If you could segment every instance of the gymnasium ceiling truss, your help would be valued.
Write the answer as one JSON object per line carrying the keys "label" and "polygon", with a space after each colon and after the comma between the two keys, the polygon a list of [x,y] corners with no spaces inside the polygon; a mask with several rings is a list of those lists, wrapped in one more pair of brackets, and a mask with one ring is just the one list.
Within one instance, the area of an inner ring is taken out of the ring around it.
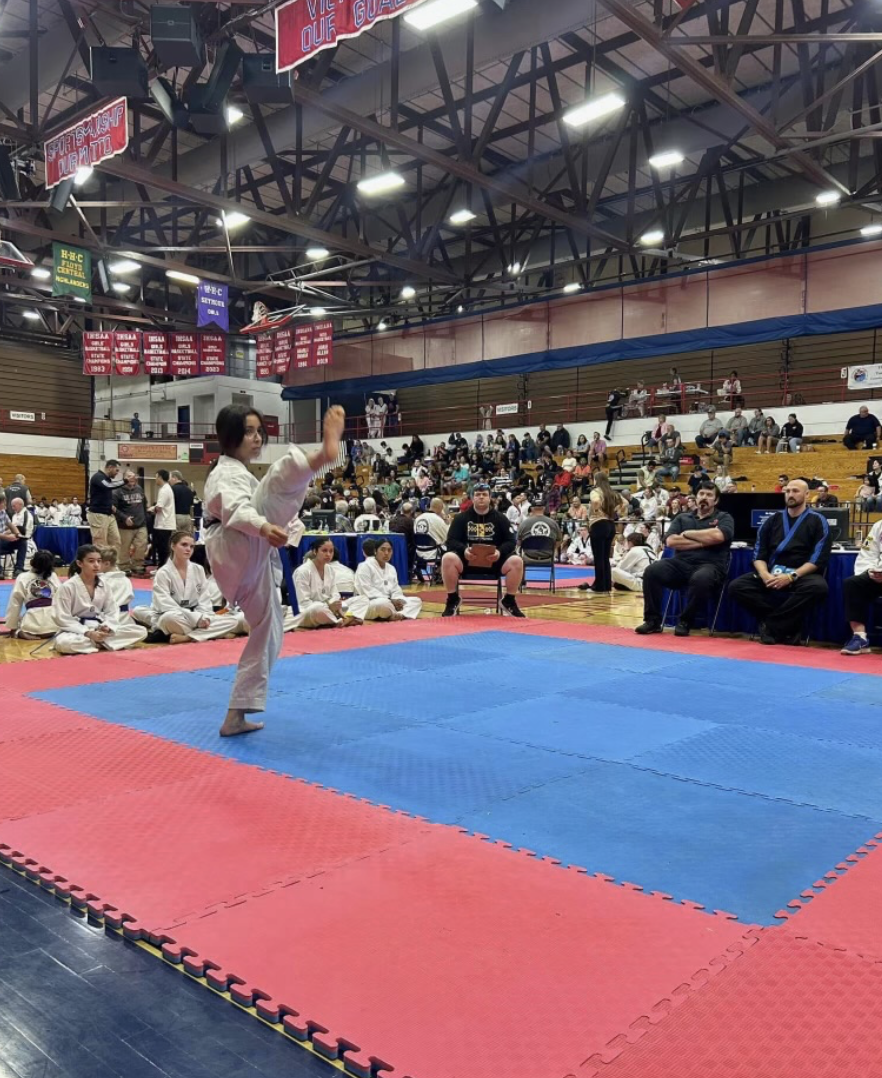
{"label": "gymnasium ceiling truss", "polygon": [[[153,78],[164,77],[181,99],[205,82],[224,42],[233,41],[244,54],[274,54],[274,1],[193,2],[197,27],[208,47],[204,65],[163,69],[149,35],[152,0],[0,0],[0,141],[17,171],[18,197],[0,200],[0,233],[45,265],[54,240],[78,243],[108,264],[122,256],[140,265],[128,291],[103,291],[96,275],[92,307],[52,298],[47,284],[19,271],[0,273],[0,329],[34,328],[22,320],[25,308],[40,311],[43,334],[96,324],[192,325],[193,291],[166,278],[169,268],[231,285],[233,323],[246,324],[258,298],[272,310],[324,308],[340,330],[355,331],[486,309],[603,285],[858,237],[882,210],[882,6],[875,0],[700,0],[682,7],[670,0],[554,0],[538,18],[536,0],[481,0],[473,13],[423,33],[394,18],[300,65],[286,101],[248,103],[240,64],[225,100],[245,115],[218,135],[171,123],[153,100],[132,100],[129,149],[100,164],[59,213],[50,208],[41,153],[44,139],[105,102],[89,79],[90,46],[138,46]],[[620,95],[622,107],[581,127],[567,121],[571,109],[610,94]],[[355,186],[361,178],[391,170],[406,180],[396,193],[368,199]],[[656,168],[649,158],[674,151],[682,159]],[[237,229],[221,222],[236,211],[249,219]],[[450,223],[456,211],[472,213],[469,222]]]}

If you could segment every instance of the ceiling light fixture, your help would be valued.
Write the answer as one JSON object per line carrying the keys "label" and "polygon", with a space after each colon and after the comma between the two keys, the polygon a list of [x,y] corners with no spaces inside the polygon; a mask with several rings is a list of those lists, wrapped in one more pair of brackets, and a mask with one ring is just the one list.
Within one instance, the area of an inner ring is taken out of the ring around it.
{"label": "ceiling light fixture", "polygon": [[377,326],[377,331],[383,331],[387,329],[387,323],[381,319]]}
{"label": "ceiling light fixture", "polygon": [[582,285],[578,282],[570,282],[564,286],[563,291],[565,293],[573,293],[581,290]]}
{"label": "ceiling light fixture", "polygon": [[114,281],[111,286],[114,291],[121,294],[124,294],[130,291],[132,286],[125,282]]}
{"label": "ceiling light fixture", "polygon": [[477,0],[430,0],[430,2],[420,5],[418,9],[404,15],[404,21],[413,28],[419,30],[427,30],[453,18],[467,13],[477,7]]}
{"label": "ceiling light fixture", "polygon": [[76,302],[82,304],[86,304],[87,302],[86,298],[81,296],[74,296],[73,299]]}
{"label": "ceiling light fixture", "polygon": [[329,257],[330,253],[328,249],[320,246],[306,248],[305,257],[310,261],[319,261]]}
{"label": "ceiling light fixture", "polygon": [[78,187],[84,185],[91,177],[94,171],[94,169],[90,166],[81,166],[76,171],[74,177],[74,185]]}
{"label": "ceiling light fixture", "polygon": [[464,225],[475,219],[477,215],[467,208],[463,208],[452,213],[448,219],[450,224],[455,225]]}
{"label": "ceiling light fixture", "polygon": [[623,108],[627,102],[620,94],[612,92],[587,101],[567,111],[563,116],[563,120],[568,126],[579,127],[591,122],[609,115]]}
{"label": "ceiling light fixture", "polygon": [[126,274],[140,271],[141,267],[140,263],[134,261],[130,259],[123,258],[109,264],[109,271],[115,274]]}
{"label": "ceiling light fixture", "polygon": [[324,317],[327,313],[326,308],[319,306],[314,307],[310,308],[310,314],[314,317]]}
{"label": "ceiling light fixture", "polygon": [[398,189],[405,185],[405,180],[400,174],[390,171],[364,178],[357,183],[357,188],[363,195],[376,195]]}
{"label": "ceiling light fixture", "polygon": [[238,211],[222,211],[221,217],[216,219],[216,225],[224,227],[228,230],[240,227],[240,226],[249,222],[250,218],[246,215]]}
{"label": "ceiling light fixture", "polygon": [[515,261],[508,266],[508,273],[513,276],[517,276],[521,272],[522,268],[520,262]]}
{"label": "ceiling light fixture", "polygon": [[837,204],[841,199],[841,192],[831,190],[819,193],[816,197],[815,201],[818,206],[828,206]]}
{"label": "ceiling light fixture", "polygon": [[40,280],[46,280],[51,278],[52,274],[50,270],[44,267],[36,267],[31,270],[30,277]]}
{"label": "ceiling light fixture", "polygon": [[185,272],[174,270],[166,270],[166,277],[172,280],[190,284],[197,285],[201,282],[199,277]]}
{"label": "ceiling light fixture", "polygon": [[400,295],[402,299],[407,300],[413,299],[416,295],[416,290],[413,286],[405,285],[401,290]]}
{"label": "ceiling light fixture", "polygon": [[685,159],[683,154],[676,150],[671,150],[655,154],[649,158],[648,164],[654,169],[659,170],[674,167],[681,164]]}
{"label": "ceiling light fixture", "polygon": [[882,223],[872,223],[861,228],[859,233],[863,236],[868,237],[873,237],[882,234]]}
{"label": "ceiling light fixture", "polygon": [[225,110],[225,118],[228,126],[232,126],[244,119],[244,112],[235,105],[228,105]]}
{"label": "ceiling light fixture", "polygon": [[37,311],[31,310],[27,310],[23,312],[23,316],[25,319],[33,321],[40,320],[40,315]]}
{"label": "ceiling light fixture", "polygon": [[645,246],[657,245],[664,241],[664,232],[661,230],[651,230],[641,235],[639,242]]}
{"label": "ceiling light fixture", "polygon": [[464,309],[463,305],[458,305],[457,309],[457,313],[463,313]]}

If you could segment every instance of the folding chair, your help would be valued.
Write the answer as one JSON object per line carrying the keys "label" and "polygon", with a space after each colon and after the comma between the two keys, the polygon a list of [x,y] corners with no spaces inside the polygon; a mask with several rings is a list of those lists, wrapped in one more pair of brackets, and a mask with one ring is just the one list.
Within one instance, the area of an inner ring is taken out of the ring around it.
{"label": "folding chair", "polygon": [[440,579],[440,566],[443,550],[429,534],[423,534],[415,533],[414,537],[416,553],[416,564],[417,574],[421,576],[421,572],[424,568],[429,574],[429,583],[437,583]]}
{"label": "folding chair", "polygon": [[549,570],[549,589],[552,593],[556,592],[555,565],[556,542],[552,536],[529,535],[524,537],[520,544],[520,552],[524,562],[524,577],[521,584],[520,591],[524,590],[528,581],[528,570],[535,567]]}
{"label": "folding chair", "polygon": [[[667,596],[662,617],[662,626],[668,624],[669,616],[673,623],[682,611],[682,589],[668,589]],[[708,636],[714,636],[722,604],[729,585],[729,577],[732,560],[731,550],[726,561],[725,578],[716,603],[713,615],[708,624]],[[677,602],[673,610],[671,608],[676,596]]]}
{"label": "folding chair", "polygon": [[487,608],[487,596],[468,596],[464,590],[474,586],[486,588],[495,585],[496,589],[495,606],[497,615],[501,613],[502,605],[502,577],[490,576],[484,577],[468,576],[462,575],[459,582],[459,591],[460,599],[463,604],[469,603]]}

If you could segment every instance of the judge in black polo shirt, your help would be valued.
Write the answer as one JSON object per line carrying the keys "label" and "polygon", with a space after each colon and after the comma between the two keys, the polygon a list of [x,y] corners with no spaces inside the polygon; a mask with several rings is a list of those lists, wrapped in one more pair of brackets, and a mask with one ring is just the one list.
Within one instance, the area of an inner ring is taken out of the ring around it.
{"label": "judge in black polo shirt", "polygon": [[678,514],[670,523],[664,543],[673,551],[673,557],[660,559],[648,566],[643,575],[644,621],[634,632],[644,635],[662,632],[662,603],[665,589],[687,590],[686,601],[675,629],[675,636],[688,636],[697,610],[722,588],[726,578],[729,550],[734,534],[734,523],[730,514],[717,510],[719,491],[714,484],[704,484],[696,492],[697,510],[693,513],[685,512]]}
{"label": "judge in black polo shirt", "polygon": [[807,506],[808,484],[802,480],[791,480],[783,490],[786,509],[767,518],[758,532],[754,555],[754,571],[733,581],[729,589],[730,598],[758,618],[761,643],[799,643],[804,615],[826,598],[828,586],[822,574],[829,559],[832,539],[826,519]]}

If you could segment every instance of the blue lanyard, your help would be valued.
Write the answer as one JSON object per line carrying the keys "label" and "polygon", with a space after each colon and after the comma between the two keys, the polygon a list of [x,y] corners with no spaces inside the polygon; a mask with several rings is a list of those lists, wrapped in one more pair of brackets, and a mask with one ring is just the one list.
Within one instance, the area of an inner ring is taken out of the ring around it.
{"label": "blue lanyard", "polygon": [[788,546],[791,539],[805,519],[811,515],[811,510],[807,510],[794,520],[789,515],[785,509],[781,513],[783,531],[785,536],[775,549],[771,560],[773,564],[781,552]]}

